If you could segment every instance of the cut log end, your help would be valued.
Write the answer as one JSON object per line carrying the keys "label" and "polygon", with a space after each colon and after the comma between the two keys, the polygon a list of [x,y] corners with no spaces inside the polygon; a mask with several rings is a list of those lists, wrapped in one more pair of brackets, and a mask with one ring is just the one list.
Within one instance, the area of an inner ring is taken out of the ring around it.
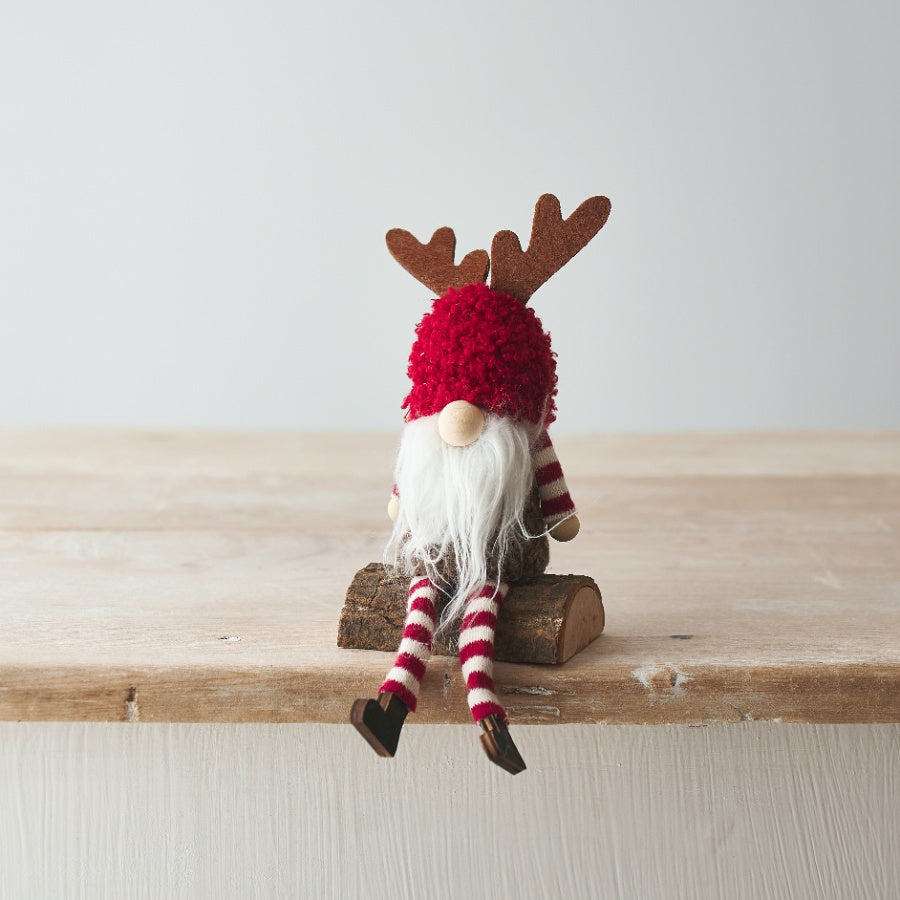
{"label": "cut log end", "polygon": [[[604,627],[604,614],[601,594],[595,582],[589,576],[544,574],[512,585],[501,608],[495,640],[495,659],[520,663],[561,664],[598,638]],[[394,651],[400,643],[406,610],[408,580],[391,576],[380,563],[371,563],[358,572],[349,586],[340,618],[337,643],[340,647]],[[455,640],[435,641],[433,652],[439,655],[456,655]]]}
{"label": "cut log end", "polygon": [[590,585],[584,584],[572,593],[569,607],[564,617],[559,637],[561,661],[569,659],[593,641],[603,630],[605,622],[604,610],[600,593],[596,585],[592,580]]}

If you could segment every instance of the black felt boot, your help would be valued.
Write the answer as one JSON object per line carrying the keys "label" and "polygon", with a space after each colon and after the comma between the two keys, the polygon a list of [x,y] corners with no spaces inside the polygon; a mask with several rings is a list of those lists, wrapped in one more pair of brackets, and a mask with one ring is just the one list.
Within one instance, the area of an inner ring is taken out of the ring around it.
{"label": "black felt boot", "polygon": [[526,769],[525,763],[518,751],[509,733],[507,724],[496,715],[489,715],[479,721],[485,733],[481,735],[481,741],[486,753],[491,761],[512,774],[516,774]]}
{"label": "black felt boot", "polygon": [[393,757],[396,752],[401,729],[409,709],[395,694],[388,692],[378,694],[378,699],[360,699],[355,701],[351,710],[350,721],[379,755],[385,757]]}

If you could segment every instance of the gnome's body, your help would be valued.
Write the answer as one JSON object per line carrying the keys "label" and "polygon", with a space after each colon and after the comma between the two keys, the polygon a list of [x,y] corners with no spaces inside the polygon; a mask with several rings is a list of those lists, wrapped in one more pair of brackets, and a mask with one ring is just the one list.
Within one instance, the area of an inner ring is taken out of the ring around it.
{"label": "gnome's body", "polygon": [[452,264],[455,240],[451,229],[440,229],[426,246],[402,230],[388,232],[388,247],[401,264],[440,295],[418,326],[407,370],[413,386],[404,402],[406,417],[389,508],[395,526],[385,553],[386,566],[410,577],[407,615],[397,657],[375,700],[356,701],[350,719],[379,754],[393,757],[406,714],[414,711],[436,631],[459,625],[459,654],[473,720],[483,728],[482,743],[491,760],[514,774],[526,767],[510,736],[506,714],[496,694],[493,679],[494,637],[498,617],[510,584],[543,573],[550,558],[547,536],[570,541],[580,529],[575,509],[547,429],[556,416],[556,367],[549,336],[526,302],[534,290],[586,244],[606,221],[610,201],[599,197],[587,201],[564,222],[556,198],[546,194],[538,201],[530,246],[524,254],[512,232],[499,232],[492,246],[494,276],[490,288],[484,283],[489,261],[483,250],[468,254],[457,267]]}

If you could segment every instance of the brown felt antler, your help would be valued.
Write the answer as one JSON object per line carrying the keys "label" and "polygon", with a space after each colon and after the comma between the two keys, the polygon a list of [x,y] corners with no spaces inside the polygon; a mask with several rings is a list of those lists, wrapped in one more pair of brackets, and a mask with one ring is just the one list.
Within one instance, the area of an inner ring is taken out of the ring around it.
{"label": "brown felt antler", "polygon": [[408,231],[401,229],[391,229],[386,236],[386,242],[389,250],[396,260],[414,277],[441,297],[449,288],[460,288],[465,285],[485,281],[489,266],[489,258],[486,250],[473,250],[463,258],[459,265],[454,265],[456,239],[453,230],[447,226],[436,230],[429,243],[423,245]]}
{"label": "brown felt antler", "polygon": [[523,251],[517,235],[511,231],[500,231],[493,238],[490,259],[492,273],[490,288],[511,295],[525,303],[538,288],[560,269],[594,237],[607,220],[611,206],[607,197],[597,196],[584,201],[566,220],[562,219],[559,200],[553,194],[544,194],[537,201],[530,240],[527,250]]}

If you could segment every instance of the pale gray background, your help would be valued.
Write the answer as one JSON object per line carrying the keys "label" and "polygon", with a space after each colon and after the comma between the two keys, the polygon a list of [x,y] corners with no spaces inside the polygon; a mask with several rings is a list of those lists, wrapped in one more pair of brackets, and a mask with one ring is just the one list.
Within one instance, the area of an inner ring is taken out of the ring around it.
{"label": "pale gray background", "polygon": [[397,429],[413,326],[426,307],[427,292],[393,262],[382,244],[386,228],[400,224],[425,237],[440,224],[455,226],[461,250],[487,246],[494,231],[507,226],[527,235],[534,199],[545,190],[558,193],[566,213],[593,192],[612,198],[613,216],[595,241],[535,296],[533,304],[554,337],[560,372],[560,430],[900,427],[898,276],[898,3],[424,3],[413,3],[10,3],[0,5],[0,423]]}

